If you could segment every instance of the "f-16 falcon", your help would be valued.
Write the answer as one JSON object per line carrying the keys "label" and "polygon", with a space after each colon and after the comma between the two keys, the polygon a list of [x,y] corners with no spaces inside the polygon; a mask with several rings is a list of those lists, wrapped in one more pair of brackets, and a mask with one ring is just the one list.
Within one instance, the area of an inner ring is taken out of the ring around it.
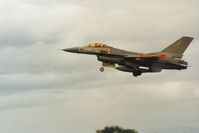
{"label": "f-16 falcon", "polygon": [[133,74],[134,77],[139,76],[143,73],[149,73],[160,72],[164,69],[178,70],[187,69],[188,65],[187,61],[182,60],[183,54],[193,39],[192,37],[183,37],[178,40],[172,44],[161,51],[160,52],[146,53],[140,53],[127,51],[112,47],[108,45],[101,43],[91,43],[86,46],[82,47],[77,47],[62,49],[63,51],[75,53],[85,54],[96,55],[98,60],[102,62],[102,66],[99,71],[103,72],[104,71],[104,67],[112,67],[120,71],[127,72],[129,72]]}

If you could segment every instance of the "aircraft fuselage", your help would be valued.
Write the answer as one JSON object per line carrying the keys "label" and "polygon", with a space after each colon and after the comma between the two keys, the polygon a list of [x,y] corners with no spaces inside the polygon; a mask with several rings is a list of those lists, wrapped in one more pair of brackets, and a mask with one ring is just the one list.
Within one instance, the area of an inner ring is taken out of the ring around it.
{"label": "aircraft fuselage", "polygon": [[[103,67],[110,66],[115,66],[116,69],[121,71],[128,72],[132,72],[134,76],[138,76],[142,74],[142,73],[155,72],[159,72],[163,69],[179,70],[186,69],[187,69],[188,65],[189,64],[185,61],[181,59],[185,50],[188,46],[192,40],[194,38],[188,37],[182,37],[182,38],[178,40],[174,43],[166,48],[160,52],[148,53],[139,53],[127,51],[120,49],[115,48],[101,43],[92,43],[87,46],[83,47],[78,47],[63,49],[63,51],[82,54],[96,55],[98,60],[102,62],[103,64],[101,69],[100,67],[100,71],[104,71]],[[117,67],[114,65],[118,65]]]}

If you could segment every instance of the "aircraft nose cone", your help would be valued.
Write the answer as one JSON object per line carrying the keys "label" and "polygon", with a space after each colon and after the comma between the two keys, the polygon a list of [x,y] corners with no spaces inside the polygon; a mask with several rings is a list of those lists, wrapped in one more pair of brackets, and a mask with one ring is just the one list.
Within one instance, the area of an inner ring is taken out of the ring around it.
{"label": "aircraft nose cone", "polygon": [[69,52],[76,53],[80,50],[79,49],[78,47],[73,47],[75,48],[71,48],[61,49],[64,51]]}

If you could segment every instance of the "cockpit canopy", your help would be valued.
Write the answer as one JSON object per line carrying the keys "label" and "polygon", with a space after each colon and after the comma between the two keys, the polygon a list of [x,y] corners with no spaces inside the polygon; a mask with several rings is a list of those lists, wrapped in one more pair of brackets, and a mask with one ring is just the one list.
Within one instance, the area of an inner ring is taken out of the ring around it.
{"label": "cockpit canopy", "polygon": [[107,45],[102,43],[91,43],[86,46],[88,47],[94,48],[105,47],[111,47]]}

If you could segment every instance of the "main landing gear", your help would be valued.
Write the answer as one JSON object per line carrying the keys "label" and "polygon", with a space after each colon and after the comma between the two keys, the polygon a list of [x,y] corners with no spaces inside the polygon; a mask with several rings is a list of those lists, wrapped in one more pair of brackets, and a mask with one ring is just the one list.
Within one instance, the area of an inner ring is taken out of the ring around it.
{"label": "main landing gear", "polygon": [[133,76],[136,77],[141,75],[142,73],[140,70],[138,71],[133,72]]}

